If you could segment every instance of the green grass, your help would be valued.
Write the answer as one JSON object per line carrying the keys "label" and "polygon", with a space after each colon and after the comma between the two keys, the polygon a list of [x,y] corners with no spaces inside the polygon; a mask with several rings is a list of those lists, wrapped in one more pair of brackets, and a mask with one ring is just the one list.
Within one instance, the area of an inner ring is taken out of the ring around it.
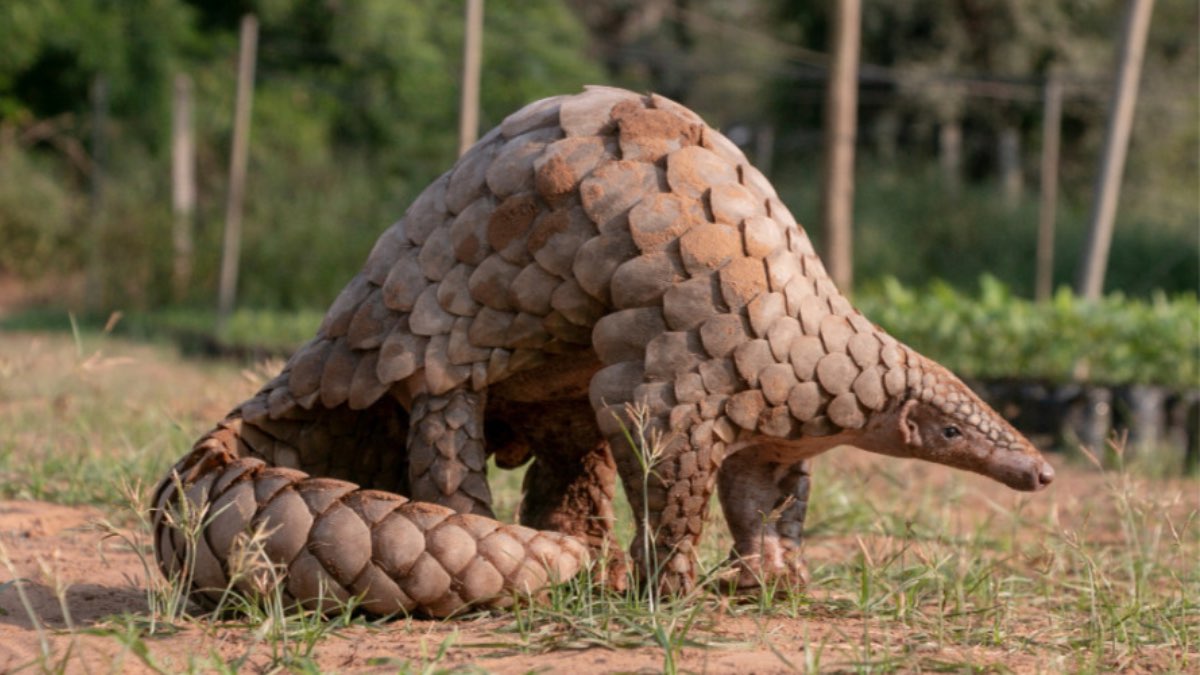
{"label": "green grass", "polygon": [[180,307],[147,312],[115,313],[104,316],[76,316],[61,308],[41,307],[26,310],[0,318],[0,329],[15,331],[41,331],[68,332],[78,330],[89,336],[106,334],[169,345],[178,345],[185,353],[204,356],[232,356],[246,358],[289,354],[313,336],[321,322],[325,312],[314,310],[287,311],[239,309],[218,329],[215,311]]}
{"label": "green grass", "polygon": [[[190,442],[198,420],[179,417],[185,411],[170,402],[168,396],[187,396],[189,387],[196,386],[197,378],[163,380],[141,367],[164,352],[153,349],[109,353],[98,340],[90,345],[81,339],[72,344],[58,337],[21,344],[9,338],[0,354],[0,443],[0,497],[43,500],[66,504],[119,504],[124,496],[120,488],[123,480],[146,480],[170,466],[171,456]],[[157,375],[172,378],[177,375],[166,366]],[[228,375],[232,370],[227,366],[216,366],[215,372]]]}
{"label": "green grass", "polygon": [[[576,662],[589,671],[597,654],[608,654],[620,668],[678,672],[731,669],[723,658],[759,654],[759,669],[855,672],[929,671],[1026,672],[1195,671],[1200,659],[1200,481],[1146,477],[1136,463],[1103,473],[1089,463],[1060,466],[1060,480],[1043,494],[1016,494],[983,479],[915,462],[872,458],[840,449],[817,461],[806,548],[813,580],[808,587],[740,597],[723,592],[719,581],[730,542],[718,515],[708,527],[700,550],[707,583],[683,597],[651,602],[644,595],[598,590],[586,576],[555,589],[545,602],[494,615],[474,615],[442,623],[404,619],[385,624],[350,615],[327,617],[284,607],[269,591],[256,598],[233,592],[226,599],[234,618],[197,613],[154,571],[137,584],[147,601],[116,615],[80,619],[67,579],[56,576],[53,558],[31,573],[17,540],[1,537],[0,561],[13,566],[0,581],[0,593],[26,588],[21,579],[35,578],[77,617],[70,623],[44,619],[26,633],[39,656],[27,665],[38,671],[64,672],[88,667],[99,654],[117,654],[109,661],[162,672],[337,671],[371,668],[413,673],[476,672],[517,657],[534,669],[544,660],[555,671]],[[100,507],[110,535],[123,538],[148,562],[145,490],[226,409],[252,392],[278,362],[242,369],[223,362],[184,360],[169,350],[86,333],[74,339],[42,334],[0,332],[0,496]],[[519,498],[520,472],[493,472],[493,485],[500,517],[511,518]],[[331,648],[349,643],[396,645],[384,656],[369,653],[348,665],[325,656]],[[629,540],[635,515],[623,503],[618,513],[624,542]],[[38,617],[32,600],[14,611]]]}

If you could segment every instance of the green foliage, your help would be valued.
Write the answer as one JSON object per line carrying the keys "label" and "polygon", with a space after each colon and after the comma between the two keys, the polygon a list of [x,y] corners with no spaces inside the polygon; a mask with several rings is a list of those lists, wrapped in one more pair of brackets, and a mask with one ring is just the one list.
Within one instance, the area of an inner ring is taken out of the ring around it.
{"label": "green foliage", "polygon": [[[323,0],[14,0],[0,4],[0,274],[77,274],[89,258],[101,261],[101,311],[213,304],[224,221],[239,16],[254,11],[261,24],[238,301],[241,306],[274,309],[324,308],[359,267],[379,232],[399,217],[420,189],[454,163],[463,17],[461,4],[430,0],[330,2]],[[1085,2],[936,3],[921,1],[865,7],[863,61],[914,75],[901,83],[864,86],[856,210],[858,279],[894,275],[910,285],[937,276],[963,288],[987,270],[1021,293],[1031,292],[1036,203],[1031,196],[1010,209],[987,181],[969,182],[953,194],[927,160],[942,102],[958,107],[962,93],[924,87],[930,74],[975,71],[1036,80],[1052,59],[1085,76],[1107,77],[1117,7]],[[695,2],[665,13],[611,0],[569,3],[539,1],[486,4],[480,131],[529,101],[615,78],[634,88],[664,91],[707,113],[714,124],[738,122],[745,130],[763,121],[763,96],[784,73],[801,79],[773,89],[797,96],[777,119],[774,181],[797,216],[816,213],[818,157],[810,127],[819,124],[820,81],[804,48],[823,44],[827,7],[780,0],[749,3]],[[1179,5],[1157,10],[1107,285],[1141,297],[1160,287],[1170,292],[1200,288],[1195,200],[1197,131],[1194,121],[1200,96],[1181,86],[1195,67],[1194,8]],[[195,82],[198,196],[193,285],[184,299],[171,298],[169,135],[171,79],[184,72]],[[1082,93],[1067,98],[1056,284],[1069,282],[1081,245],[1104,107]],[[963,115],[968,172],[980,177],[995,107],[1035,145],[1039,106],[1026,101],[1003,105],[976,97]],[[88,88],[101,75],[111,90],[103,201],[90,204],[92,135]],[[894,147],[905,159],[871,158],[871,128],[891,114]],[[1027,170],[1037,153],[1025,152]]]}
{"label": "green foliage", "polygon": [[[322,102],[316,112],[327,122],[330,140],[340,148],[359,147],[372,156],[388,177],[405,176],[421,186],[451,163],[456,145],[463,16],[461,5],[430,0],[399,3],[386,0],[334,3],[305,0],[273,0],[261,2],[262,44],[260,51],[261,89],[276,88],[286,92],[282,105],[295,105],[295,97]],[[486,5],[480,124],[485,130],[528,101],[570,90],[601,79],[600,71],[582,55],[587,36],[569,11],[559,3],[543,0],[519,4],[491,3]],[[306,104],[295,112],[302,117],[314,114]]]}
{"label": "green foliage", "polygon": [[244,351],[258,351],[287,355],[314,336],[323,316],[323,312],[313,310],[290,312],[257,311],[241,309],[234,312],[220,331],[214,335],[215,313],[178,310],[136,316],[132,317],[133,332],[150,335],[170,335],[177,338],[211,336],[220,347]]}
{"label": "green foliage", "polygon": [[27,120],[67,113],[81,113],[87,110],[88,89],[94,77],[103,75],[109,86],[111,107],[114,117],[143,143],[155,144],[168,126],[169,73],[179,66],[182,52],[194,44],[189,7],[178,0],[125,0],[116,3],[99,0],[11,0],[0,5],[0,97],[0,120]]}
{"label": "green foliage", "polygon": [[[957,192],[948,190],[937,168],[912,161],[895,165],[866,158],[856,169],[854,232],[855,279],[868,282],[892,275],[908,286],[939,278],[958,288],[971,288],[984,271],[1000,279],[1018,295],[1033,295],[1038,213],[1037,195],[1028,195],[1013,207],[1006,204],[997,185],[988,182],[963,185]],[[1174,293],[1200,290],[1200,228],[1186,228],[1136,213],[1124,213],[1115,230],[1106,289],[1148,298],[1156,288]],[[1057,286],[1073,283],[1088,224],[1088,192],[1062,195],[1057,214],[1053,284]],[[815,216],[819,211],[819,167],[810,161],[779,170],[774,181],[784,201],[807,229],[820,251],[823,233]]]}
{"label": "green foliage", "polygon": [[[16,131],[0,153],[0,174],[14,177],[0,186],[0,235],[16,244],[0,253],[0,271],[32,273],[48,269],[51,258],[68,270],[82,265],[83,233],[95,229],[106,307],[152,308],[171,302],[169,130],[172,78],[184,72],[194,79],[198,190],[194,287],[184,303],[212,302],[219,263],[233,103],[237,16],[245,7],[236,3],[189,3],[182,0],[137,0],[115,3],[98,0],[20,0],[0,6],[0,130]],[[460,4],[436,2],[266,0],[251,4],[261,23],[245,216],[240,301],[244,305],[291,308],[326,305],[360,264],[379,232],[396,219],[421,188],[454,162],[456,147],[463,14]],[[602,80],[600,71],[586,58],[586,34],[569,10],[558,2],[487,5],[480,127],[489,128],[526,102]],[[103,168],[106,197],[97,209],[83,210],[92,178],[89,86],[101,76],[109,84],[110,115]],[[46,117],[59,122],[49,139],[31,139],[23,130]],[[71,163],[57,153],[64,140],[82,160]]]}
{"label": "green foliage", "polygon": [[28,279],[69,268],[81,248],[72,240],[73,220],[79,208],[80,197],[65,185],[59,167],[35,157],[0,139],[0,243],[0,270],[6,270]]}
{"label": "green foliage", "polygon": [[987,378],[1029,378],[1060,382],[1081,381],[1107,384],[1150,383],[1183,389],[1200,386],[1200,304],[1195,293],[1169,298],[1159,292],[1149,300],[1132,299],[1116,293],[1094,303],[1085,302],[1063,287],[1049,303],[1037,303],[1016,297],[995,278],[984,276],[977,295],[967,294],[939,281],[917,293],[892,279],[856,296],[856,303],[866,314],[899,339],[964,376]]}
{"label": "green foliage", "polygon": [[66,333],[76,328],[90,335],[109,333],[123,337],[154,343],[177,343],[187,352],[217,352],[226,354],[287,356],[314,336],[325,312],[313,309],[290,311],[237,309],[218,332],[215,311],[175,307],[147,312],[135,312],[105,319],[98,317],[74,317],[60,310],[34,309],[4,317],[0,322],[0,331],[44,331]]}

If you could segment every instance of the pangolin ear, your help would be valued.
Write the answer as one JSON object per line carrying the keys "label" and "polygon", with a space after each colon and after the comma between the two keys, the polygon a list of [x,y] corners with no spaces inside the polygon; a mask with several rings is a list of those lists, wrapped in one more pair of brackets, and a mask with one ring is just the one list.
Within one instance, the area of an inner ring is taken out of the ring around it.
{"label": "pangolin ear", "polygon": [[918,401],[910,399],[902,405],[898,419],[899,433],[907,446],[920,446],[922,441],[918,423],[913,419],[911,413],[916,406]]}

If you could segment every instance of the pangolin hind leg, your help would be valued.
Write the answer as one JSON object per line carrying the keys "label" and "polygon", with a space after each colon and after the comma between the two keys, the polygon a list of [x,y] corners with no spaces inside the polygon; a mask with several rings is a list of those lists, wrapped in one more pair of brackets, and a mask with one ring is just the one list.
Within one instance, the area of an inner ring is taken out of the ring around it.
{"label": "pangolin hind leg", "polygon": [[606,576],[608,581],[623,585],[625,574],[624,556],[613,535],[616,468],[609,450],[598,429],[594,412],[586,399],[568,399],[550,403],[505,404],[498,401],[489,412],[489,420],[520,435],[523,444],[530,448],[535,458],[524,478],[519,518],[522,525],[541,530],[551,530],[574,536],[587,544],[597,559],[607,558]]}
{"label": "pangolin hind leg", "polygon": [[238,456],[262,459],[267,465],[299,469],[309,474],[351,481],[367,488],[382,489],[405,495],[409,494],[407,438],[409,434],[409,414],[402,405],[390,396],[384,396],[364,410],[352,410],[345,404],[329,409],[318,404],[307,410],[298,406],[288,409],[285,414],[273,417],[257,408],[254,398],[235,413],[241,415],[243,423],[237,435]]}
{"label": "pangolin hind leg", "polygon": [[800,547],[810,485],[810,459],[793,463],[781,462],[767,448],[756,446],[743,449],[726,458],[718,474],[719,495],[724,515],[734,540],[731,557],[739,571],[738,586],[742,588],[755,587],[777,581],[790,585],[807,582],[807,571],[801,555]]}

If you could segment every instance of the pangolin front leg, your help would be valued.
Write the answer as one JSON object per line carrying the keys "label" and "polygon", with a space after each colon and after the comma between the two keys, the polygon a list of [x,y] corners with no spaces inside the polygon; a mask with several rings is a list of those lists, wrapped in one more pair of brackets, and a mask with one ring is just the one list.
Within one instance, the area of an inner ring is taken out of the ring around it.
{"label": "pangolin front leg", "polygon": [[410,414],[410,431],[408,443],[409,477],[413,499],[445,506],[459,512],[493,517],[491,492],[487,482],[483,421],[485,393],[457,389],[449,393],[437,396],[421,394],[414,400]]}

